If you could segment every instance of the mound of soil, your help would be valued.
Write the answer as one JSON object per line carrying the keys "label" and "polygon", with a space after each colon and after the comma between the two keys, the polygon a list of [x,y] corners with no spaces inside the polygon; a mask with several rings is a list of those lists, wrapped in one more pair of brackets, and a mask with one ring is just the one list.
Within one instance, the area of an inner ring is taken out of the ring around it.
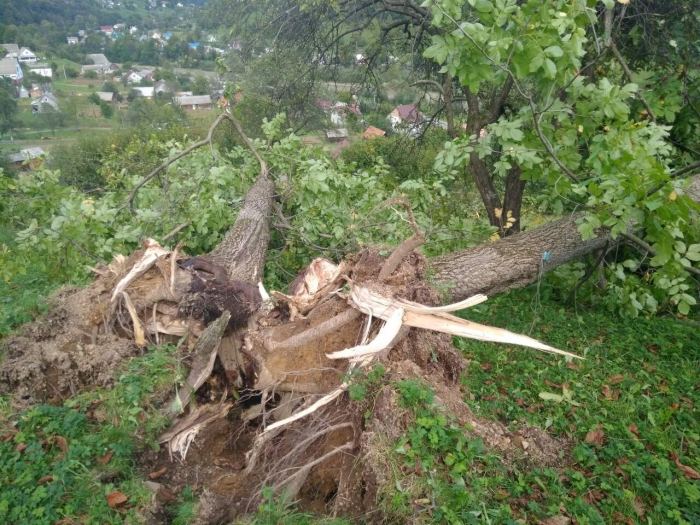
{"label": "mound of soil", "polygon": [[114,334],[101,333],[93,318],[94,306],[105,292],[104,283],[99,280],[89,287],[64,289],[53,296],[50,301],[50,313],[45,317],[24,326],[20,332],[6,341],[4,358],[0,370],[0,393],[13,394],[27,403],[40,402],[57,403],[90,387],[99,386],[110,386],[114,381],[116,371],[126,358],[140,354],[141,350],[132,341]]}
{"label": "mound of soil", "polygon": [[[469,364],[452,343],[452,336],[411,327],[380,360],[386,371],[377,398],[353,403],[346,394],[306,417],[272,434],[264,443],[254,468],[246,468],[256,439],[272,417],[285,411],[284,404],[308,404],[341,384],[347,363],[327,360],[326,353],[356,345],[362,338],[364,315],[313,342],[266,355],[262,353],[279,342],[259,339],[256,343],[271,373],[266,391],[247,391],[225,418],[210,424],[200,431],[184,461],[173,460],[167,450],[145,452],[139,459],[145,481],[153,472],[162,472],[154,481],[173,494],[191,485],[203,496],[199,509],[198,524],[219,523],[255,510],[264,485],[292,495],[304,509],[325,514],[360,516],[369,521],[383,521],[377,507],[382,486],[392,479],[391,467],[386,463],[389,452],[411,423],[411,416],[401,408],[391,382],[412,379],[427,383],[436,391],[436,403],[443,404],[469,432],[500,453],[506,465],[525,459],[539,466],[561,466],[567,462],[567,444],[536,428],[524,426],[513,433],[500,423],[477,419],[464,401],[458,385]],[[129,325],[118,335],[100,329],[117,275],[103,275],[87,288],[63,290],[52,299],[51,313],[8,340],[5,359],[0,370],[0,392],[13,392],[28,402],[47,401],[56,402],[92,386],[109,386],[124,360],[143,351],[133,343]],[[410,254],[384,284],[392,296],[429,306],[440,305],[440,296],[425,280],[426,263],[422,255]],[[275,310],[247,332],[251,339],[265,327],[274,326],[280,342],[318,326],[349,308],[341,296],[331,296],[317,313],[291,321],[288,310]],[[349,280],[356,284],[375,283],[384,260],[376,251],[367,250],[347,258]],[[232,374],[218,360],[213,376],[199,396],[201,402],[235,396]],[[153,268],[133,286],[152,291],[165,290],[163,272]],[[149,523],[167,523],[169,519],[162,498],[155,497],[153,507],[146,510]],[[244,373],[248,388],[257,381],[254,356],[248,351]],[[244,349],[246,329],[237,325]],[[376,333],[379,323],[376,319],[369,329]]]}

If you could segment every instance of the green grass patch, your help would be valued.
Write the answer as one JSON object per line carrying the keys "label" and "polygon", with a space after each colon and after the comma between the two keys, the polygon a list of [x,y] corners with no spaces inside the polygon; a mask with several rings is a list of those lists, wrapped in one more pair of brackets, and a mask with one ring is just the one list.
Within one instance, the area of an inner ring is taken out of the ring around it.
{"label": "green grass patch", "polygon": [[678,463],[700,472],[700,427],[697,415],[700,398],[698,375],[700,368],[700,332],[696,326],[670,318],[620,318],[599,310],[572,310],[553,303],[539,305],[533,291],[518,291],[492,300],[463,314],[468,319],[531,335],[551,345],[586,357],[585,361],[570,361],[531,350],[462,340],[455,342],[472,361],[465,381],[466,400],[477,415],[500,420],[516,429],[522,421],[548,429],[551,433],[571,439],[573,467],[556,472],[551,469],[524,472],[502,484],[510,498],[520,498],[520,513],[536,519],[558,513],[561,506],[580,523],[700,523],[700,482],[685,475]]}
{"label": "green grass patch", "polygon": [[20,256],[13,251],[13,242],[14,232],[0,228],[0,283],[0,337],[6,337],[15,327],[30,321],[47,312],[47,298],[58,286],[45,271],[42,265],[38,261]]}
{"label": "green grass patch", "polygon": [[[11,524],[53,525],[61,520],[74,520],[88,524],[105,524],[140,523],[144,520],[139,510],[152,498],[135,472],[135,455],[146,446],[157,448],[156,437],[167,424],[167,419],[158,413],[149,401],[155,393],[172,387],[184,375],[173,345],[149,349],[146,355],[132,360],[126,365],[114,388],[87,392],[61,406],[39,405],[14,417],[0,403],[0,413],[5,415],[4,428],[11,429],[0,441],[0,480],[4,489],[0,493],[0,522]],[[177,516],[187,516],[187,505],[192,503],[190,493],[185,492]],[[115,493],[125,496],[126,500],[116,508],[109,504]]]}

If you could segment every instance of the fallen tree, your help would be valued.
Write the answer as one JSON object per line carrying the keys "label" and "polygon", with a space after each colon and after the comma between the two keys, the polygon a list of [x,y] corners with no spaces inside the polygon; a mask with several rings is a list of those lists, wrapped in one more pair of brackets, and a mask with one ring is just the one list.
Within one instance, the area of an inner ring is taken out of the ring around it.
{"label": "fallen tree", "polygon": [[[179,245],[171,252],[149,238],[130,258],[118,257],[108,265],[95,267],[98,277],[90,287],[59,293],[50,316],[7,341],[7,355],[0,371],[0,386],[31,401],[63,399],[86,385],[108,385],[119,362],[150,344],[185,337],[191,350],[189,377],[159,409],[175,423],[161,438],[172,456],[187,462],[195,439],[207,441],[216,422],[235,420],[235,427],[226,427],[229,434],[247,434],[244,468],[231,469],[232,486],[220,493],[222,516],[244,511],[266,485],[293,498],[313,491],[322,501],[332,501],[336,512],[358,514],[374,509],[382,465],[361,460],[372,455],[375,430],[395,439],[403,423],[390,415],[400,411],[395,398],[386,393],[368,421],[364,417],[367,407],[350,403],[345,392],[362,372],[379,361],[391,369],[391,379],[421,379],[432,385],[449,410],[489,444],[507,455],[516,453],[509,447],[514,434],[501,425],[476,419],[455,389],[468,363],[452,345],[451,336],[525,346],[573,358],[577,357],[525,336],[466,321],[449,313],[486,301],[484,294],[529,284],[543,272],[613,242],[608,235],[582,242],[573,217],[462,252],[427,261],[415,251],[425,239],[407,203],[395,202],[406,206],[414,234],[385,258],[368,249],[335,263],[316,259],[292,282],[289,295],[273,291],[269,296],[261,284],[277,185],[262,158],[232,119],[260,166],[259,174],[247,194],[236,221],[217,248],[203,257],[187,257]],[[226,385],[218,391],[217,402],[195,404],[197,390],[207,381],[219,362]],[[436,283],[447,288],[457,303],[440,306],[441,298],[425,278],[429,267]],[[527,453],[538,465],[553,461],[534,444]],[[240,504],[232,509],[227,503],[233,493]],[[543,433],[536,443],[554,439]],[[521,432],[537,432],[526,426]],[[358,459],[363,467],[352,468]]]}

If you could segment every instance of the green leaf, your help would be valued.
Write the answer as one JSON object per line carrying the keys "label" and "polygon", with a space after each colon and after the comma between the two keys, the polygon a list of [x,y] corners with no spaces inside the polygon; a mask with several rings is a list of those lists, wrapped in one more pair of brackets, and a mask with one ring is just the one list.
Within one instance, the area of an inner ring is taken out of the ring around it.
{"label": "green leaf", "polygon": [[554,401],[558,403],[563,401],[563,396],[557,394],[546,392],[541,392],[540,391],[539,396],[542,400]]}
{"label": "green leaf", "polygon": [[479,12],[486,13],[492,12],[494,8],[491,2],[487,0],[477,0],[475,6],[475,7]]}
{"label": "green leaf", "polygon": [[547,58],[545,61],[545,68],[550,78],[554,78],[556,75],[557,69],[555,64],[551,59]]}
{"label": "green leaf", "polygon": [[682,301],[678,303],[678,311],[683,315],[688,315],[688,314],[690,310],[690,306],[684,301]]}
{"label": "green leaf", "polygon": [[563,50],[558,46],[550,46],[544,50],[545,55],[549,57],[556,58],[562,57],[563,55]]}

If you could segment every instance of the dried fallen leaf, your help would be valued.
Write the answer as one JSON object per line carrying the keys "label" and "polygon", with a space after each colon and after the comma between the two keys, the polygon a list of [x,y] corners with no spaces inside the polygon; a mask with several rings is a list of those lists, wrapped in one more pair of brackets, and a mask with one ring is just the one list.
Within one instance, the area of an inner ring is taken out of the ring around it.
{"label": "dried fallen leaf", "polygon": [[138,421],[142,423],[145,423],[148,419],[148,418],[147,414],[143,411],[140,411],[138,415]]}
{"label": "dried fallen leaf", "polygon": [[167,472],[167,467],[164,467],[159,470],[154,472],[149,473],[149,478],[152,480],[159,478]]}
{"label": "dried fallen leaf", "polygon": [[102,465],[106,465],[111,459],[114,453],[114,451],[110,450],[105,455],[101,457],[96,460],[98,464]]}
{"label": "dried fallen leaf", "polygon": [[633,519],[624,515],[618,511],[615,511],[613,515],[614,519],[614,523],[618,524],[629,525],[635,525],[635,523]]}
{"label": "dried fallen leaf", "polygon": [[491,370],[492,366],[493,365],[489,362],[485,363],[486,364],[481,365],[482,370],[486,372],[488,372]]}
{"label": "dried fallen leaf", "polygon": [[638,438],[640,437],[639,432],[639,431],[636,425],[632,424],[631,424],[628,426],[628,430]]}
{"label": "dried fallen leaf", "polygon": [[39,479],[37,482],[39,485],[53,481],[53,477],[52,475],[48,475]]}
{"label": "dried fallen leaf", "polygon": [[61,436],[55,436],[53,439],[53,443],[63,452],[67,452],[68,450],[68,443],[66,438]]}
{"label": "dried fallen leaf", "polygon": [[634,501],[633,502],[633,508],[637,515],[641,518],[643,518],[647,509],[639,497],[636,497]]}
{"label": "dried fallen leaf", "polygon": [[611,388],[607,385],[603,385],[601,390],[606,400],[611,400],[612,398],[612,392]]}
{"label": "dried fallen leaf", "polygon": [[676,465],[684,474],[687,479],[700,479],[700,474],[689,466],[683,465],[678,457],[674,452],[670,452],[670,458],[674,461]]}
{"label": "dried fallen leaf", "polygon": [[23,443],[19,443],[15,448],[14,452],[20,452],[24,451],[27,447],[27,444]]}
{"label": "dried fallen leaf", "polygon": [[586,436],[584,440],[587,443],[591,444],[595,444],[601,446],[604,444],[604,440],[605,434],[603,430],[599,428],[600,429],[589,431]]}
{"label": "dried fallen leaf", "polygon": [[573,362],[570,362],[566,364],[566,367],[570,369],[575,371],[579,371],[580,370],[580,366],[577,364]]}
{"label": "dried fallen leaf", "polygon": [[177,500],[177,497],[168,491],[162,486],[158,489],[156,496],[159,500],[160,500],[166,503],[171,503]]}
{"label": "dried fallen leaf", "polygon": [[109,507],[114,508],[120,504],[126,502],[128,498],[126,495],[118,491],[115,491],[110,493],[105,496]]}
{"label": "dried fallen leaf", "polygon": [[553,388],[559,389],[563,387],[561,386],[563,385],[555,383],[547,379],[545,379],[545,383],[549,386]]}
{"label": "dried fallen leaf", "polygon": [[607,380],[611,385],[615,385],[621,382],[625,379],[625,376],[621,374],[615,374],[615,375],[608,377]]}
{"label": "dried fallen leaf", "polygon": [[15,429],[12,429],[0,437],[0,441],[4,442],[8,442],[12,440],[12,438],[19,432]]}
{"label": "dried fallen leaf", "polygon": [[571,521],[571,519],[565,516],[553,516],[544,520],[539,522],[540,525],[568,525]]}

